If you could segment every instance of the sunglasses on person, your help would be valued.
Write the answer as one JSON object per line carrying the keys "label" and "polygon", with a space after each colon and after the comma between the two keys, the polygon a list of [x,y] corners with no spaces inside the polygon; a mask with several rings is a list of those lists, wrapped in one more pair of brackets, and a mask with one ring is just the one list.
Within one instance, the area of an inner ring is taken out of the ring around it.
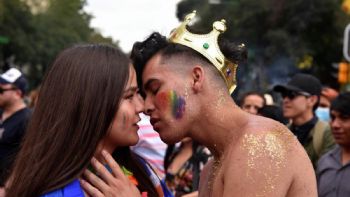
{"label": "sunglasses on person", "polygon": [[307,98],[311,96],[312,95],[306,92],[298,91],[285,91],[281,93],[282,97],[282,98],[286,98],[286,97],[292,100],[298,96],[303,96],[307,97]]}
{"label": "sunglasses on person", "polygon": [[8,89],[2,88],[0,86],[0,94],[2,94],[6,91],[14,90],[18,89],[16,87],[6,88]]}

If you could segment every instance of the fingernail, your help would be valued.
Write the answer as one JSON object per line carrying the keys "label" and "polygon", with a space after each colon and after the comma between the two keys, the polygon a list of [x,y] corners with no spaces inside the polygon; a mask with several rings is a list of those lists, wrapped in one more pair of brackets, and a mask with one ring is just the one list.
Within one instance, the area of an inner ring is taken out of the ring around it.
{"label": "fingernail", "polygon": [[83,179],[79,179],[79,180],[81,184],[85,184],[85,181]]}
{"label": "fingernail", "polygon": [[107,156],[107,152],[104,150],[102,150],[102,154],[105,156]]}

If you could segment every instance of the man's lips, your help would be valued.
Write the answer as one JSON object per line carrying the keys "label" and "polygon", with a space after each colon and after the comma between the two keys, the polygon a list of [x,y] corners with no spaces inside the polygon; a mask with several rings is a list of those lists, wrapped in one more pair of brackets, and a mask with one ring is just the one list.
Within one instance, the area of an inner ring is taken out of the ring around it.
{"label": "man's lips", "polygon": [[283,108],[284,109],[290,109],[292,107],[288,105],[284,105]]}
{"label": "man's lips", "polygon": [[156,118],[152,118],[151,117],[150,122],[152,124],[153,128],[157,122],[159,122],[160,119]]}
{"label": "man's lips", "polygon": [[344,134],[345,133],[333,132],[333,137],[336,138],[341,138],[345,137]]}

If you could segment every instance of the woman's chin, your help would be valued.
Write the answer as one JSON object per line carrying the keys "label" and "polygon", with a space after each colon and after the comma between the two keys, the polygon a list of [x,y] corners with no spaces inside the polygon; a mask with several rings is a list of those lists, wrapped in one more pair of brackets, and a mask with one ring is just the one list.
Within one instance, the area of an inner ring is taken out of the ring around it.
{"label": "woman's chin", "polygon": [[137,137],[136,137],[131,140],[130,139],[130,144],[127,146],[133,146],[137,144],[139,140],[139,136],[137,134]]}

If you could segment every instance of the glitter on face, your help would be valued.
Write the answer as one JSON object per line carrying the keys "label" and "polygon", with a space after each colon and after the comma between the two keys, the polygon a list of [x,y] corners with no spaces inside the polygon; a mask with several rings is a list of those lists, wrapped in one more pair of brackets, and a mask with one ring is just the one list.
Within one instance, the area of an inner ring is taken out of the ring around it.
{"label": "glitter on face", "polygon": [[162,92],[157,95],[157,101],[159,105],[162,109],[165,109],[170,108],[172,112],[173,117],[175,117],[175,119],[180,119],[182,118],[185,111],[185,105],[186,103],[184,98],[180,96],[177,95],[175,91],[170,91],[168,92]]}

